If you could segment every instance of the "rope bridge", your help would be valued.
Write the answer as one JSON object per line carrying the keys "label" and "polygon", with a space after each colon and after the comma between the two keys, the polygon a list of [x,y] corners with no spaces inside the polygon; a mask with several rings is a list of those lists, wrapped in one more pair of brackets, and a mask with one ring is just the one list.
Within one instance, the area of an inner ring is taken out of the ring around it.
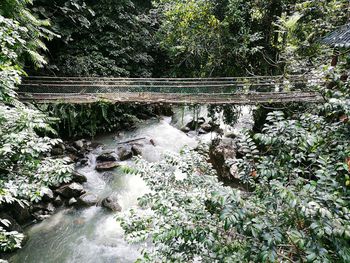
{"label": "rope bridge", "polygon": [[238,104],[245,105],[261,103],[309,102],[319,102],[323,100],[321,96],[311,88],[324,83],[313,76],[294,75],[289,77],[281,76],[228,77],[214,78],[119,78],[97,77],[57,77],[35,76],[25,78],[19,88],[19,96],[22,101],[34,101],[38,103],[91,103],[99,101],[107,101],[115,103],[128,103],[132,102],[137,103],[157,104],[161,103],[178,104]]}

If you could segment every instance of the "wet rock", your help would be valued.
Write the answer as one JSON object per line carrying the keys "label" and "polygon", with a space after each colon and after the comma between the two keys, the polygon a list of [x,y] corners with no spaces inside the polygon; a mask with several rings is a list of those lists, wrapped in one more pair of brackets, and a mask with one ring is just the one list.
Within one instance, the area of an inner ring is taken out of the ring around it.
{"label": "wet rock", "polygon": [[23,229],[16,221],[16,220],[7,213],[1,212],[0,214],[0,218],[3,219],[7,220],[10,223],[8,224],[4,224],[0,222],[0,226],[4,228],[5,230],[10,231],[16,231],[20,233],[24,232],[23,231]]}
{"label": "wet rock", "polygon": [[86,193],[82,195],[77,199],[77,203],[75,205],[79,207],[88,207],[96,205],[98,202],[98,197],[95,195],[91,193]]}
{"label": "wet rock", "polygon": [[79,141],[75,141],[73,144],[74,147],[78,150],[82,150],[84,147],[84,140],[77,140]]}
{"label": "wet rock", "polygon": [[111,162],[116,161],[116,158],[110,153],[103,153],[97,157],[96,160],[98,162]]}
{"label": "wet rock", "polygon": [[84,193],[84,190],[82,185],[75,182],[72,183],[67,185],[64,185],[55,190],[57,191],[56,192],[66,198],[77,197]]}
{"label": "wet rock", "polygon": [[185,126],[181,128],[181,131],[185,133],[187,133],[191,131],[191,129],[189,127]]}
{"label": "wet rock", "polygon": [[224,133],[225,137],[233,139],[237,138],[238,134],[235,132],[229,132],[225,134]]}
{"label": "wet rock", "polygon": [[54,156],[60,156],[64,154],[64,150],[60,148],[56,147],[51,150],[51,155]]}
{"label": "wet rock", "polygon": [[33,216],[36,220],[41,221],[42,221],[50,217],[50,215],[45,213],[46,212],[42,210],[38,210],[40,211],[35,211],[37,212],[33,213]]}
{"label": "wet rock", "polygon": [[130,159],[133,157],[133,153],[132,152],[131,147],[123,146],[121,146],[117,148],[118,154],[120,160],[123,161]]}
{"label": "wet rock", "polygon": [[53,200],[54,198],[54,194],[52,190],[48,188],[49,189],[46,189],[43,196],[42,195],[42,200],[45,202],[49,202]]}
{"label": "wet rock", "polygon": [[141,145],[137,145],[135,144],[131,146],[131,150],[134,156],[137,156],[142,155],[142,147]]}
{"label": "wet rock", "polygon": [[186,128],[187,126],[190,130],[194,130],[198,128],[203,124],[205,123],[205,119],[203,117],[199,117],[201,118],[198,118],[198,120],[192,120],[186,124]]}
{"label": "wet rock", "polygon": [[83,183],[87,182],[87,177],[84,175],[76,171],[73,171],[72,173],[73,181],[79,183]]}
{"label": "wet rock", "polygon": [[148,141],[152,144],[150,145],[156,146],[156,144],[154,140],[152,139],[151,139]]}
{"label": "wet rock", "polygon": [[53,214],[55,210],[55,208],[53,204],[51,203],[37,203],[32,206],[32,211],[37,212],[37,211],[41,211],[45,212],[45,211],[49,214]]}
{"label": "wet rock", "polygon": [[62,206],[63,205],[63,201],[61,197],[61,196],[58,195],[54,200],[53,203],[56,207]]}
{"label": "wet rock", "polygon": [[112,195],[108,197],[103,199],[101,205],[106,208],[114,212],[120,212],[122,209],[118,202],[118,199],[116,195]]}
{"label": "wet rock", "polygon": [[106,171],[111,170],[119,166],[119,163],[115,162],[104,162],[102,163],[97,163],[95,169],[98,171]]}
{"label": "wet rock", "polygon": [[11,214],[14,219],[20,224],[24,224],[30,221],[31,217],[30,208],[29,206],[23,204],[23,206],[19,204],[16,202],[14,202],[11,206]]}
{"label": "wet rock", "polygon": [[200,129],[204,130],[206,132],[211,132],[213,128],[212,125],[211,125],[208,123],[203,123],[200,127]]}
{"label": "wet rock", "polygon": [[88,158],[83,158],[79,160],[78,163],[79,165],[84,166],[88,165]]}
{"label": "wet rock", "polygon": [[71,154],[75,155],[78,154],[78,150],[72,146],[71,145],[67,145],[66,147],[66,151]]}
{"label": "wet rock", "polygon": [[77,202],[78,201],[74,198],[70,198],[68,202],[68,205],[71,206],[75,205]]}
{"label": "wet rock", "polygon": [[209,132],[207,132],[201,128],[198,130],[198,134],[203,135],[203,134],[207,134]]}
{"label": "wet rock", "polygon": [[230,167],[228,166],[226,161],[231,159],[235,159],[236,157],[236,146],[234,140],[227,138],[226,138],[219,141],[214,141],[210,147],[209,152],[210,161],[220,177],[227,178],[232,178],[230,171]]}

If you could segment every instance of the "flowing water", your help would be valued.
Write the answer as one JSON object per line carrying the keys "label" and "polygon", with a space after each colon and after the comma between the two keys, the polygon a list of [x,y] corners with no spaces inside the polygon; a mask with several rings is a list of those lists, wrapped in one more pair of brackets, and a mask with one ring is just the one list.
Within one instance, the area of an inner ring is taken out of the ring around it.
{"label": "flowing water", "polygon": [[[18,251],[9,261],[15,263],[71,263],[75,262],[80,263],[133,262],[140,256],[136,245],[127,244],[123,238],[123,232],[114,215],[103,208],[94,206],[89,208],[83,209],[66,208],[59,211],[48,219],[31,227],[27,232],[29,238],[24,248]],[[182,118],[185,123],[192,116],[189,112],[182,116],[180,111],[177,111],[173,119],[165,117],[146,121],[139,125],[134,131],[108,135],[95,139],[104,146],[95,150],[89,154],[89,162],[87,166],[76,169],[88,178],[84,186],[87,191],[96,194],[102,199],[113,192],[118,193],[119,203],[124,211],[137,205],[137,198],[148,191],[147,187],[141,178],[135,175],[124,174],[119,168],[106,178],[103,174],[96,171],[95,166],[96,157],[104,150],[114,150],[119,142],[142,137],[153,139],[155,145],[145,145],[142,149],[142,157],[149,161],[157,161],[165,152],[177,152],[186,145],[194,148],[198,143],[198,139],[207,141],[216,136],[211,133],[199,137],[194,134],[189,136],[177,129],[182,125]],[[242,115],[241,121],[236,126],[239,130],[249,122],[249,110]],[[126,161],[124,165],[132,165],[132,161]],[[205,115],[205,109],[200,115]]]}

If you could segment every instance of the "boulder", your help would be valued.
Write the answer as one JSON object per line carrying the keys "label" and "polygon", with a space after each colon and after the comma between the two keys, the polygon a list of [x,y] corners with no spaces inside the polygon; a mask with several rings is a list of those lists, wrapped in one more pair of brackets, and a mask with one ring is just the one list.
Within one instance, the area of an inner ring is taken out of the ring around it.
{"label": "boulder", "polygon": [[45,202],[49,202],[53,200],[54,198],[54,194],[52,190],[48,188],[49,189],[46,189],[42,197],[42,200]]}
{"label": "boulder", "polygon": [[236,147],[235,143],[233,139],[226,138],[219,141],[214,141],[210,147],[209,152],[210,161],[220,177],[225,178],[232,178],[230,171],[230,167],[228,166],[226,161],[231,159],[235,159],[236,157]]}
{"label": "boulder", "polygon": [[112,162],[116,161],[116,158],[110,153],[103,153],[97,157],[96,160],[98,162]]}
{"label": "boulder", "polygon": [[192,120],[186,124],[186,128],[187,127],[191,130],[195,130],[195,129],[200,127],[201,125],[205,123],[205,118],[201,117],[196,120]]}
{"label": "boulder", "polygon": [[76,204],[77,202],[77,200],[73,197],[69,199],[68,204],[70,206],[72,206]]}
{"label": "boulder", "polygon": [[63,149],[58,147],[54,147],[53,149],[52,147],[51,154],[53,156],[60,156],[64,154],[64,150]]}
{"label": "boulder", "polygon": [[40,202],[42,203],[37,203],[32,206],[32,211],[36,212],[37,211],[45,211],[49,214],[53,214],[55,210],[55,208],[53,204],[51,203],[44,203]]}
{"label": "boulder", "polygon": [[13,218],[20,224],[24,224],[30,221],[31,219],[30,207],[26,205],[23,204],[23,206],[16,202],[14,202],[11,206],[11,213]]}
{"label": "boulder", "polygon": [[64,185],[62,186],[57,189],[56,188],[56,192],[66,198],[78,197],[79,196],[84,193],[84,190],[82,185],[78,183],[74,182],[66,185]]}
{"label": "boulder", "polygon": [[133,153],[132,152],[131,147],[121,146],[117,148],[118,154],[120,160],[123,161],[130,159],[133,157]]}
{"label": "boulder", "polygon": [[76,171],[74,171],[72,172],[73,180],[73,181],[79,183],[83,183],[87,182],[87,177],[84,175]]}
{"label": "boulder", "polygon": [[185,126],[180,129],[180,130],[185,133],[187,133],[191,131],[191,129],[189,127]]}
{"label": "boulder", "polygon": [[3,227],[5,230],[10,231],[16,231],[20,233],[24,232],[23,231],[23,229],[16,221],[16,220],[7,213],[1,212],[0,215],[0,219],[6,220],[10,223],[9,224],[5,224],[0,221],[0,227]]}
{"label": "boulder", "polygon": [[204,123],[199,127],[206,132],[211,132],[213,128],[209,123]]}
{"label": "boulder", "polygon": [[209,133],[207,132],[201,128],[198,130],[198,134],[201,135]]}
{"label": "boulder", "polygon": [[33,212],[33,216],[36,220],[41,221],[42,221],[50,217],[50,215],[46,213],[44,212],[46,211],[40,210],[36,211],[34,214]]}
{"label": "boulder", "polygon": [[77,150],[82,150],[84,147],[84,141],[82,140],[78,140],[74,142],[73,145]]}
{"label": "boulder", "polygon": [[78,165],[84,166],[88,165],[88,158],[87,158],[83,157],[85,158],[79,159],[78,163],[80,164]]}
{"label": "boulder", "polygon": [[131,150],[134,156],[137,156],[142,155],[142,146],[140,145],[135,144],[131,146]]}
{"label": "boulder", "polygon": [[95,169],[98,171],[106,171],[111,170],[119,166],[119,163],[112,161],[114,162],[109,162],[97,163]]}
{"label": "boulder", "polygon": [[59,195],[54,199],[53,204],[57,207],[58,207],[62,205],[63,205],[63,201],[60,195]]}
{"label": "boulder", "polygon": [[118,202],[118,199],[116,195],[112,195],[103,199],[101,205],[106,208],[114,212],[120,212],[122,209]]}
{"label": "boulder", "polygon": [[82,195],[77,199],[77,203],[74,205],[81,207],[88,207],[96,205],[98,202],[98,197],[95,195],[91,193],[86,193]]}

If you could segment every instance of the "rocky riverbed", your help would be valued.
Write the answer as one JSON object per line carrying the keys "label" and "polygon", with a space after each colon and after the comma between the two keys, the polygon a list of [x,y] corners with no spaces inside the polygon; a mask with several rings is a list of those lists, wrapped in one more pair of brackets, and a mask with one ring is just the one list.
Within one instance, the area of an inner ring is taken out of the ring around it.
{"label": "rocky riverbed", "polygon": [[[42,202],[29,206],[12,208],[6,215],[17,224],[13,224],[21,231],[24,226],[27,237],[25,246],[8,260],[14,262],[133,262],[138,256],[137,246],[128,245],[124,240],[122,230],[114,218],[115,214],[133,207],[137,209],[137,198],[148,191],[142,179],[135,175],[125,174],[122,167],[133,166],[133,156],[139,156],[151,162],[159,160],[165,152],[178,152],[186,145],[195,149],[199,142],[215,143],[210,155],[210,160],[221,176],[234,176],[232,167],[227,166],[226,160],[235,157],[235,138],[234,134],[251,124],[250,113],[246,111],[234,128],[212,123],[206,116],[205,110],[195,121],[188,112],[182,119],[178,110],[173,117],[162,117],[144,121],[133,130],[102,136],[93,141],[83,139],[60,145],[53,150],[52,155],[68,155],[75,164],[75,169],[72,182],[52,188],[44,196]],[[224,139],[213,140],[219,136]]]}

